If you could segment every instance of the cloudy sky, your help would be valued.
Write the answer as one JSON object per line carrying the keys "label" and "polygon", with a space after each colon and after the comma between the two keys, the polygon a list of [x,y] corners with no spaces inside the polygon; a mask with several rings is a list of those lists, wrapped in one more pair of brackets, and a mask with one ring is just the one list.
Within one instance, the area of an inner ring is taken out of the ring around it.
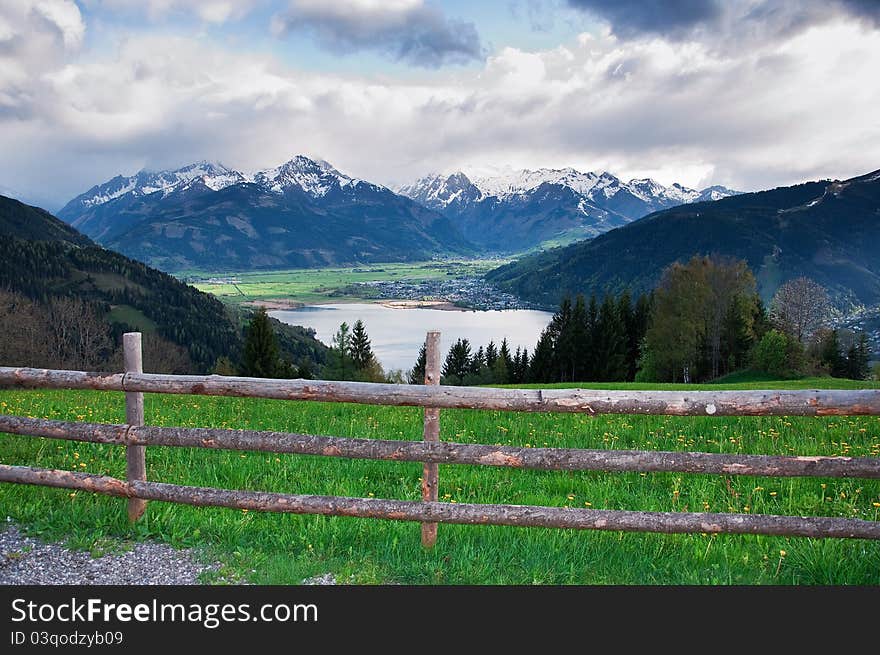
{"label": "cloudy sky", "polygon": [[875,0],[185,0],[1,0],[0,5],[0,192],[55,211],[77,194],[117,174],[176,167],[207,158],[246,171],[274,166],[300,153],[323,157],[349,174],[389,185],[407,182],[429,172],[481,166],[572,167],[703,187],[715,183],[749,191],[818,178],[844,178],[880,169],[880,3]]}

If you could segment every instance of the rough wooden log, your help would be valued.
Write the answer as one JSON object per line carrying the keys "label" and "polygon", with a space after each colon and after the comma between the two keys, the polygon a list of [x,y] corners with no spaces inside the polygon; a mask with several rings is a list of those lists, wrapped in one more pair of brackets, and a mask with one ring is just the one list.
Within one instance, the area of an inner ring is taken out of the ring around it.
{"label": "rough wooden log", "polygon": [[127,482],[112,477],[87,473],[0,464],[0,482],[4,482],[83,490],[113,496],[130,497],[131,493]]}
{"label": "rough wooden log", "polygon": [[542,389],[512,389],[303,380],[276,380],[223,376],[179,376],[141,373],[109,374],[0,367],[0,385],[45,388],[75,388],[163,393],[252,397],[387,405],[539,412],[573,412],[591,414],[659,414],[689,416],[732,416],[765,415],[815,416],[842,415],[880,415],[880,389],[840,390],[639,391],[635,390]]}
{"label": "rough wooden log", "polygon": [[[441,371],[440,332],[436,331],[429,331],[426,336],[426,368],[424,384],[435,386],[440,384]],[[422,501],[438,501],[439,470],[438,464],[433,462],[425,462],[423,466],[422,489]],[[423,442],[428,443],[439,443],[439,427],[440,409],[426,406],[424,413]],[[435,545],[437,538],[437,523],[422,523],[421,530],[421,538],[423,547],[430,548]]]}
{"label": "rough wooden log", "polygon": [[880,522],[844,518],[710,513],[682,513],[603,510],[507,505],[454,504],[450,503],[287,494],[194,487],[154,482],[133,481],[128,483],[112,478],[72,472],[0,465],[0,481],[80,489],[118,496],[131,496],[151,500],[180,503],[197,506],[215,506],[260,511],[341,516],[421,522],[623,531],[631,532],[756,534],[821,538],[845,538],[880,539]]}
{"label": "rough wooden log", "polygon": [[0,367],[0,387],[5,386],[25,388],[47,388],[80,389],[110,391],[122,391],[125,373],[113,373],[70,371],[46,369],[26,368]]}
{"label": "rough wooden log", "polygon": [[[141,332],[124,333],[123,340],[124,366],[127,373],[143,373]],[[128,481],[141,480],[146,480],[145,445],[127,445],[126,450],[126,475]],[[144,422],[144,400],[142,392],[128,391],[125,393],[126,419],[129,426],[142,426]],[[144,500],[130,497],[127,508],[129,520],[133,522],[139,519],[145,511],[146,505]]]}
{"label": "rough wooden log", "polygon": [[347,438],[263,431],[148,426],[128,428],[124,425],[77,423],[0,414],[0,432],[98,443],[210,448],[377,460],[496,466],[540,470],[630,472],[668,472],[779,477],[815,477],[880,479],[880,457],[781,456],[667,451],[608,450],[549,448],[529,448],[448,442],[429,443],[409,441]]}

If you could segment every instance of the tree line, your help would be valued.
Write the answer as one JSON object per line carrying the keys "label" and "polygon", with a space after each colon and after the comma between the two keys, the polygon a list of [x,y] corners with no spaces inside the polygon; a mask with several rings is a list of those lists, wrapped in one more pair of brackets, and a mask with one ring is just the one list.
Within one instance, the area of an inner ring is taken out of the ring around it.
{"label": "tree line", "polygon": [[[871,354],[866,333],[831,327],[832,306],[826,290],[814,281],[803,277],[787,281],[778,289],[767,308],[758,293],[754,276],[745,261],[728,258],[697,256],[686,262],[669,265],[654,290],[633,300],[629,292],[586,300],[583,295],[564,298],[530,354],[524,347],[512,352],[505,338],[497,347],[494,341],[477,348],[466,339],[458,339],[448,350],[442,369],[442,383],[455,385],[540,383],[592,381],[705,382],[737,371],[750,370],[778,377],[826,375],[856,379],[868,379]],[[409,383],[423,384],[426,354],[424,344],[408,377]]]}
{"label": "tree line", "polygon": [[[668,266],[656,288],[633,299],[629,292],[586,299],[583,295],[564,298],[531,352],[522,346],[512,349],[506,338],[478,346],[461,337],[450,346],[443,362],[441,383],[451,385],[637,381],[704,382],[747,368],[779,377],[826,375],[863,379],[869,376],[870,348],[865,334],[830,327],[831,304],[826,290],[810,279],[798,278],[781,285],[767,308],[757,293],[754,275],[743,260],[694,256],[689,262]],[[322,365],[294,367],[282,356],[265,310],[257,310],[246,329],[242,374],[267,377],[321,377],[326,379],[423,384],[427,353],[424,343],[413,366],[405,376],[398,371],[385,372],[375,356],[365,324],[359,319],[351,326],[343,322],[335,334]]]}

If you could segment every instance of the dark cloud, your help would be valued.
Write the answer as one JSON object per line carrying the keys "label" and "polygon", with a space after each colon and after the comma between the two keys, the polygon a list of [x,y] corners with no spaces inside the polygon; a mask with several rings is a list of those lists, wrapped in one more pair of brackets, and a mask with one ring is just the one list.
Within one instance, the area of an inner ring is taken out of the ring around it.
{"label": "dark cloud", "polygon": [[843,15],[855,18],[875,27],[880,27],[880,0],[806,0],[795,2],[788,0],[767,0],[751,3],[739,0],[605,0],[567,0],[569,5],[608,22],[616,35],[627,38],[648,34],[674,39],[692,36],[699,31],[713,40],[727,38],[743,43],[770,42],[790,38],[809,28]]}
{"label": "dark cloud", "polygon": [[585,11],[609,22],[615,34],[625,37],[631,37],[644,33],[671,36],[684,34],[701,25],[715,21],[722,15],[722,4],[716,0],[567,0],[570,6]]}
{"label": "dark cloud", "polygon": [[478,32],[472,23],[446,18],[438,9],[420,4],[398,7],[391,5],[387,7],[364,9],[354,5],[344,10],[332,3],[292,2],[287,12],[273,17],[273,31],[280,37],[297,30],[313,33],[320,45],[334,52],[349,53],[364,50],[374,50],[411,65],[434,68],[447,64],[458,64],[482,59],[485,55]]}
{"label": "dark cloud", "polygon": [[880,27],[880,2],[877,0],[839,0],[839,4],[849,13],[855,17],[863,19],[873,24],[874,27]]}

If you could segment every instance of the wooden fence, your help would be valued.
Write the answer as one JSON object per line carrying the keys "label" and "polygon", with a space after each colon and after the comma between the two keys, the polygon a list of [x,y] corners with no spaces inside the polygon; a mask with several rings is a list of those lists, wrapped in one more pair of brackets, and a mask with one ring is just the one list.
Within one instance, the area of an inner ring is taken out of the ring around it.
{"label": "wooden fence", "polygon": [[[0,432],[126,446],[127,480],[79,472],[0,464],[0,481],[84,490],[127,498],[129,519],[138,520],[149,500],[266,511],[347,516],[421,522],[423,544],[429,548],[437,541],[437,523],[479,524],[673,533],[728,533],[847,538],[880,539],[880,522],[847,518],[684,512],[650,512],[488,504],[458,504],[438,502],[438,464],[465,464],[562,471],[667,472],[786,477],[797,476],[880,479],[880,458],[748,455],[684,452],[534,448],[443,442],[439,440],[440,408],[456,408],[534,412],[576,412],[590,414],[660,414],[686,416],[785,416],[880,415],[880,390],[637,391],[574,389],[539,390],[440,386],[440,333],[428,331],[425,386],[302,380],[276,380],[220,376],[179,376],[142,373],[140,333],[124,334],[125,374],[0,367],[0,384],[21,387],[109,390],[126,392],[126,425],[82,423],[0,415]],[[421,501],[305,495],[203,488],[147,481],[144,450],[148,446],[196,447],[424,463]],[[251,397],[424,407],[424,437],[422,442],[334,437],[264,431],[144,426],[143,392]]]}

